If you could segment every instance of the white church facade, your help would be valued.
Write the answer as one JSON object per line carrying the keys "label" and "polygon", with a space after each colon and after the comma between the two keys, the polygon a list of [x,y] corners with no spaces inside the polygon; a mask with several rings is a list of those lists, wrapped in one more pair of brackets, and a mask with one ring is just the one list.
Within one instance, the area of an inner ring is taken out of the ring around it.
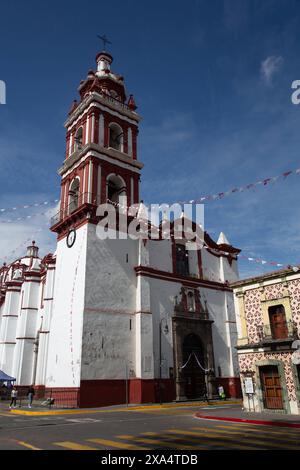
{"label": "white church facade", "polygon": [[101,240],[97,237],[98,205],[110,201],[115,207],[120,199],[125,197],[128,205],[140,203],[140,176],[143,165],[136,154],[139,119],[132,94],[127,100],[123,77],[111,71],[112,57],[105,51],[96,56],[97,71],[90,70],[79,86],[80,101],[73,103],[65,124],[67,135],[66,158],[59,172],[61,179],[61,197],[59,213],[52,220],[50,229],[58,235],[56,252],[40,259],[34,242],[27,250],[26,256],[0,268],[0,370],[15,377],[18,388],[33,384],[39,396],[49,394],[61,404],[83,407],[129,403],[140,403],[200,398],[207,392],[211,398],[215,393],[217,385],[222,384],[228,396],[241,396],[236,349],[237,335],[232,288],[228,284],[238,279],[237,262],[238,249],[231,246],[222,233],[217,243],[205,232],[204,238],[205,248],[189,251],[186,240],[166,239],[135,240],[118,238]]}

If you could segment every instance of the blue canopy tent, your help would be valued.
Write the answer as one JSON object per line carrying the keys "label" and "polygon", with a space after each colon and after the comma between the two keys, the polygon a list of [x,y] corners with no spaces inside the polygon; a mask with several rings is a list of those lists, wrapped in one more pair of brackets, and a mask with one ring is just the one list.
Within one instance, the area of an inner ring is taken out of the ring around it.
{"label": "blue canopy tent", "polygon": [[16,380],[15,378],[8,375],[2,371],[0,369],[0,383],[7,382],[15,382]]}

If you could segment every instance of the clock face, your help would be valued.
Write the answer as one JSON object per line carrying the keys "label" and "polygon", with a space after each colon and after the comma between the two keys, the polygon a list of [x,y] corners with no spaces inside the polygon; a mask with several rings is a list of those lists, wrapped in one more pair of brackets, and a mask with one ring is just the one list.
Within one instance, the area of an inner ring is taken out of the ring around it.
{"label": "clock face", "polygon": [[68,233],[67,240],[67,245],[70,249],[74,244],[76,239],[76,233],[75,229],[73,229]]}

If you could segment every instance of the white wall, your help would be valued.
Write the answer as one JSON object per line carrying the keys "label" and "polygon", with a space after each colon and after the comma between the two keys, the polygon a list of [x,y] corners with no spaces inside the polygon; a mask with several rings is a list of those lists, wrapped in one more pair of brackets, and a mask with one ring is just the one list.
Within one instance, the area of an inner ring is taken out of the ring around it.
{"label": "white wall", "polygon": [[67,247],[65,238],[59,241],[57,247],[57,255],[53,310],[51,321],[49,343],[46,378],[46,387],[78,387],[80,383],[81,353],[82,343],[82,331],[86,266],[87,225],[76,230],[76,240],[71,249]]}
{"label": "white wall", "polygon": [[220,291],[201,288],[201,300],[206,299],[210,318],[215,322],[212,325],[213,344],[215,363],[215,372],[218,376],[218,366],[221,366],[222,376],[232,376],[233,372],[231,366],[231,356],[232,352],[228,340],[226,310],[226,304],[225,306],[226,298],[225,291]]}
{"label": "white wall", "polygon": [[162,343],[162,378],[169,378],[169,367],[174,367],[173,345],[172,326],[172,322],[171,318],[174,314],[174,299],[176,295],[180,298],[180,294],[181,284],[179,283],[165,281],[158,279],[144,278],[148,280],[150,287],[150,306],[152,314],[153,328],[154,367],[156,377],[159,377],[159,324],[162,319],[166,319],[167,321],[169,331],[166,335],[163,330],[166,324],[165,320],[162,321]]}
{"label": "white wall", "polygon": [[86,263],[85,305],[83,334],[82,369],[81,376],[82,380],[93,379],[119,379],[125,377],[126,363],[129,369],[136,371],[135,357],[136,311],[136,290],[137,280],[134,268],[138,263],[138,241],[130,240],[100,240],[96,235],[95,226],[89,224]]}
{"label": "white wall", "polygon": [[203,275],[204,279],[205,279],[217,282],[221,282],[222,280],[220,272],[220,258],[215,256],[210,253],[209,253],[207,249],[202,249],[201,253],[202,255],[202,263]]}
{"label": "white wall", "polygon": [[149,240],[147,244],[149,251],[149,261],[151,267],[163,271],[172,272],[173,268],[172,259],[172,246],[170,240],[153,241]]}

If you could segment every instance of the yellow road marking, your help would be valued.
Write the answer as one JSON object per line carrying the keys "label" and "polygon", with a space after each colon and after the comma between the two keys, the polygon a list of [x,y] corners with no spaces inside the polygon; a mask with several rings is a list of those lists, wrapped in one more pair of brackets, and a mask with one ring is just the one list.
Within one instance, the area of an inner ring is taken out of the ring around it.
{"label": "yellow road marking", "polygon": [[24,441],[20,441],[16,440],[16,441],[18,444],[23,446],[29,449],[34,450],[43,450],[41,449],[36,447]]}
{"label": "yellow road marking", "polygon": [[79,444],[74,442],[68,441],[64,441],[62,442],[55,442],[54,444],[61,447],[68,449],[75,450],[99,450],[99,449],[92,447],[84,445]]}
{"label": "yellow road marking", "polygon": [[[191,407],[196,408],[196,407],[219,406],[224,406],[224,402],[210,402],[208,406],[207,403],[199,402],[195,402],[191,403],[181,403],[158,405],[149,405],[145,406],[141,405],[110,409],[72,409],[56,410],[34,411],[27,411],[19,409],[14,409],[10,410],[11,414],[27,415],[38,416],[56,415],[73,414],[88,414],[116,412],[139,411],[151,410],[156,411],[173,408],[173,409],[186,407],[185,408]],[[228,405],[241,404],[241,400],[237,401],[238,400],[225,403]]]}
{"label": "yellow road marking", "polygon": [[92,439],[87,439],[87,441],[96,443],[106,447],[114,447],[119,449],[138,450],[149,450],[149,449],[144,447],[132,445],[133,444],[127,444],[120,442],[103,439],[98,438],[94,438]]}
{"label": "yellow road marking", "polygon": [[[190,431],[184,431],[173,429],[169,429],[168,432],[176,434],[188,436],[196,438],[197,437],[201,437],[202,440],[208,440],[210,444],[220,447],[224,447],[228,448],[229,444],[233,444],[232,445],[231,447],[245,450],[246,449],[253,449],[254,447],[252,446],[245,445],[237,444],[231,439],[212,433],[205,433],[205,436],[203,433],[199,433]],[[225,444],[224,440],[228,441]],[[214,440],[210,439],[214,437]]]}
{"label": "yellow road marking", "polygon": [[[175,443],[173,439],[173,441],[167,440],[166,441],[159,439],[155,439],[144,437],[138,437],[125,435],[125,436],[120,435],[115,437],[122,439],[124,439],[123,438],[128,440],[130,439],[141,443],[158,445],[164,448],[172,448],[180,450],[182,449],[189,450],[195,450],[195,444],[194,446],[183,444],[180,442]],[[202,450],[206,450],[208,449],[204,449]],[[179,439],[176,440],[179,441]]]}
{"label": "yellow road marking", "polygon": [[[207,431],[207,427],[204,436],[203,432],[191,431],[171,431],[177,433],[184,433],[188,435],[192,436],[210,437],[215,437],[232,442],[234,442],[230,436],[225,436],[221,433],[226,433],[226,430],[221,430],[213,429],[213,432]],[[272,448],[276,447],[293,450],[299,450],[299,447],[289,444],[285,444],[273,443],[260,440],[256,439],[248,439],[248,437],[240,436],[240,440],[241,438],[245,444],[255,444],[262,445],[265,447],[272,447]]]}

